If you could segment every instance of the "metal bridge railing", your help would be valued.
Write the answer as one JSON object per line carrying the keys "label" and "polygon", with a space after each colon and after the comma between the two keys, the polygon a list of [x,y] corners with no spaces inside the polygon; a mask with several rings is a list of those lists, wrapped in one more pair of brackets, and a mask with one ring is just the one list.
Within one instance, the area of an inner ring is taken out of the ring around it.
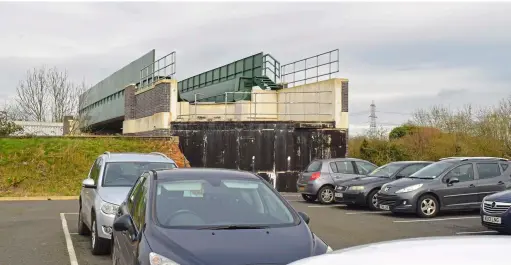
{"label": "metal bridge railing", "polygon": [[320,81],[320,78],[327,76],[329,80],[333,74],[339,72],[339,49],[335,49],[330,51],[313,56],[290,63],[281,66],[281,79],[283,84],[287,84],[287,87],[294,87],[294,86],[307,84],[309,80],[313,80],[316,82]]}
{"label": "metal bridge railing", "polygon": [[[211,120],[235,120],[237,117],[244,116],[251,120],[266,119],[274,119],[294,121],[312,121],[320,116],[324,117],[332,116],[332,121],[334,120],[333,99],[333,91],[282,92],[278,92],[277,101],[257,101],[258,96],[263,96],[267,94],[255,92],[246,92],[225,92],[224,96],[225,100],[224,104],[211,102],[197,102],[197,96],[201,93],[196,93],[195,97],[196,101],[193,103],[194,107],[194,112],[190,114],[186,114],[178,115],[177,120],[202,120],[206,119]],[[223,112],[211,113],[212,112],[198,113],[198,105],[208,105],[223,106]],[[246,94],[251,93],[252,100],[247,101],[228,102],[229,95],[240,94]],[[307,101],[293,101],[292,96],[302,94],[307,99],[314,99]],[[293,112],[290,106],[301,104],[301,112]],[[263,110],[270,105],[276,106],[276,112],[269,112]],[[236,106],[245,106],[249,105],[248,112],[243,109],[237,113]],[[322,106],[331,106],[326,113],[322,112]],[[317,106],[312,111],[305,106]],[[326,100],[322,101],[320,95],[325,95]],[[234,111],[229,112],[230,106],[233,106]],[[284,94],[284,99],[280,100],[278,99]],[[309,96],[314,93],[316,97]],[[263,111],[257,112],[258,108]],[[273,118],[268,118],[268,116],[273,116]],[[283,119],[278,117],[286,117]]]}
{"label": "metal bridge railing", "polygon": [[271,79],[274,83],[279,84],[281,80],[281,69],[280,62],[275,59],[274,57],[269,54],[267,54],[263,56],[262,70],[262,75],[267,77]]}
{"label": "metal bridge railing", "polygon": [[140,80],[137,89],[141,89],[149,87],[158,81],[164,79],[171,79],[176,72],[176,52],[172,52],[155,61],[155,62],[147,66],[140,70]]}

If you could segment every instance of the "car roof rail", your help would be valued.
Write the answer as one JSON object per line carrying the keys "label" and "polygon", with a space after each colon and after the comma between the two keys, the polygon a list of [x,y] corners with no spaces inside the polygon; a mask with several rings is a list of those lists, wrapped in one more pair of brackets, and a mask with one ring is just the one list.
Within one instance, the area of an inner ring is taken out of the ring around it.
{"label": "car roof rail", "polygon": [[152,152],[149,154],[159,155],[165,158],[169,159],[169,157],[164,154],[160,152]]}
{"label": "car roof rail", "polygon": [[107,155],[109,158],[111,154],[109,151],[105,151],[103,154]]}
{"label": "car roof rail", "polygon": [[499,157],[447,157],[445,158],[440,158],[439,160],[457,159],[464,161],[471,159],[478,160],[476,159],[482,160],[486,159],[491,160],[491,159],[496,160],[505,161],[509,161],[508,159]]}

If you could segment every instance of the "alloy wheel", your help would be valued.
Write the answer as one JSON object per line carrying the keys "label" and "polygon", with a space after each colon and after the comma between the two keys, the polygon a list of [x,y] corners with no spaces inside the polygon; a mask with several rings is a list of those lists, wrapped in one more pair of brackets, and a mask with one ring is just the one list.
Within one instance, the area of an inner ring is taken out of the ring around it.
{"label": "alloy wheel", "polygon": [[331,202],[333,200],[334,194],[333,196],[333,191],[330,189],[325,189],[321,192],[321,196],[323,200],[323,201],[327,202]]}
{"label": "alloy wheel", "polygon": [[376,209],[378,206],[377,193],[376,193],[372,196],[371,201],[371,202]]}
{"label": "alloy wheel", "polygon": [[422,200],[420,207],[423,214],[427,216],[429,216],[435,213],[436,211],[436,205],[435,201],[429,198],[425,198],[427,199]]}

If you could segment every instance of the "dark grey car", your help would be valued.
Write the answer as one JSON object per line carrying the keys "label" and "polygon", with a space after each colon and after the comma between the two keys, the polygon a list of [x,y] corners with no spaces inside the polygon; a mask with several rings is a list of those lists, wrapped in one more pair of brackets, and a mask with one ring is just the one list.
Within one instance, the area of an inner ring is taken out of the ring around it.
{"label": "dark grey car", "polygon": [[511,188],[511,170],[508,159],[488,157],[452,157],[441,160],[423,168],[407,178],[399,179],[383,185],[377,196],[378,205],[379,209],[395,212],[412,212],[421,217],[435,217],[440,211],[449,210],[471,210],[479,209],[483,198],[488,195]]}
{"label": "dark grey car", "polygon": [[341,203],[349,205],[356,205],[367,206],[372,210],[377,210],[378,207],[376,195],[383,185],[397,179],[407,177],[428,165],[434,163],[431,161],[400,161],[386,164],[376,169],[367,175],[343,182],[335,188],[335,200],[337,203]]}
{"label": "dark grey car", "polygon": [[335,186],[344,181],[356,178],[369,173],[378,167],[377,166],[367,161],[354,158],[331,158],[333,159],[314,160],[308,165],[305,171],[301,173],[297,181],[297,190],[307,202],[312,202],[317,199],[321,204],[329,204],[334,202],[334,190]]}

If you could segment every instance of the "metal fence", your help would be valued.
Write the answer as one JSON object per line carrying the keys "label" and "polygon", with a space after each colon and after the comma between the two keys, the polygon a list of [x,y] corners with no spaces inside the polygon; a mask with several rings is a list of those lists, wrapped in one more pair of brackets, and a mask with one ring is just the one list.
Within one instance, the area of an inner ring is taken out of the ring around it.
{"label": "metal fence", "polygon": [[287,87],[294,87],[294,86],[307,84],[312,79],[315,83],[324,79],[322,78],[328,79],[332,78],[332,74],[339,72],[339,49],[335,49],[330,51],[313,56],[293,62],[281,66],[281,79],[283,84],[287,84]]}
{"label": "metal fence", "polygon": [[176,52],[172,52],[155,61],[151,64],[143,68],[140,72],[140,81],[138,85],[137,89],[141,89],[149,87],[158,81],[164,79],[171,79],[176,72]]}
{"label": "metal fence", "polygon": [[[250,120],[274,119],[292,121],[297,120],[306,121],[308,117],[327,116],[334,116],[333,109],[330,107],[327,113],[322,112],[322,106],[332,106],[333,91],[308,91],[304,92],[278,92],[277,101],[258,101],[258,96],[264,96],[264,93],[244,92],[225,92],[224,97],[226,101],[222,104],[210,102],[201,102],[197,101],[200,97],[200,93],[195,94],[196,101],[192,103],[193,107],[193,113],[188,114],[178,115],[177,120],[185,121],[196,120],[236,120],[243,115]],[[199,113],[199,105],[210,105],[223,106],[223,111],[214,113],[211,112]],[[227,100],[234,97],[234,94],[250,94],[253,100],[247,101],[231,102]],[[291,99],[293,95],[299,95],[303,95],[305,99],[313,99],[308,101],[294,101]],[[301,112],[295,112],[290,109],[293,104],[302,104]],[[241,111],[236,112],[236,106],[246,106],[249,105],[249,109],[247,113],[243,107]],[[263,111],[270,105],[276,106],[276,112]],[[314,110],[307,109],[307,106],[315,106]],[[235,107],[234,111],[229,111],[231,105]],[[321,95],[325,95],[325,100],[321,101]],[[284,100],[279,100],[279,96],[284,96]],[[264,110],[258,112],[258,108]]]}

